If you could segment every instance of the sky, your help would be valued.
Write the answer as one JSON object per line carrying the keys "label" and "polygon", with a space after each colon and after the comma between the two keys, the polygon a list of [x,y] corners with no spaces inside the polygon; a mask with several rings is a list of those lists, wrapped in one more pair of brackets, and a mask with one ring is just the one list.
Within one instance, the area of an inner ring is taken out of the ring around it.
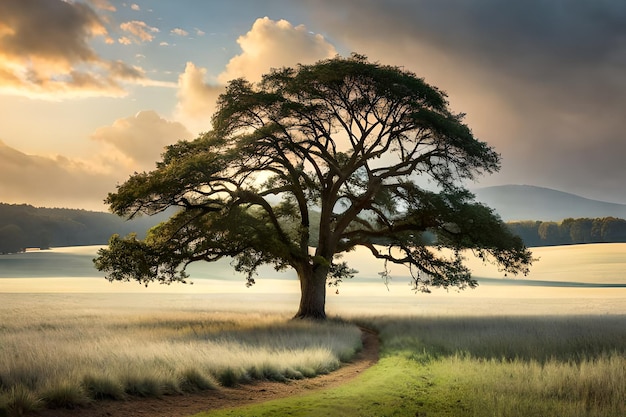
{"label": "sky", "polygon": [[366,55],[371,61],[400,66],[411,71],[447,93],[452,111],[466,113],[465,120],[477,138],[490,144],[502,157],[501,172],[481,178],[469,188],[508,184],[526,184],[546,187],[605,201],[626,203],[626,2],[619,0],[529,0],[514,2],[503,0],[227,0],[126,0],[0,0],[0,202],[106,211],[103,200],[132,174],[153,169],[165,146],[209,130],[215,101],[228,81],[241,76],[255,82],[272,68],[305,64],[353,52]]}

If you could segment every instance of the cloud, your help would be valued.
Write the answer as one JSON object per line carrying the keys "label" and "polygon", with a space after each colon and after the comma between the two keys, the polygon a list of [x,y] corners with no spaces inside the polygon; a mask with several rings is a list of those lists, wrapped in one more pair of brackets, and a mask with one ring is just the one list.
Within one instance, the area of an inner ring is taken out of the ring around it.
{"label": "cloud", "polygon": [[173,29],[169,32],[173,35],[182,36],[188,36],[189,34],[189,32],[188,32],[183,29],[179,28],[174,28],[176,29]]}
{"label": "cloud", "polygon": [[118,119],[112,125],[99,128],[91,135],[91,139],[111,146],[119,153],[118,158],[134,170],[149,170],[154,168],[154,164],[160,157],[164,150],[165,146],[172,144],[180,140],[187,140],[192,138],[191,133],[181,124],[163,119],[155,111],[141,111],[134,116]]}
{"label": "cloud", "polygon": [[111,5],[109,1],[107,0],[89,0],[90,3],[93,4],[94,8],[111,12],[115,12],[117,10],[115,6]]}
{"label": "cloud", "polygon": [[225,91],[225,86],[217,84],[210,84],[205,81],[207,73],[206,69],[197,67],[191,62],[187,62],[184,72],[179,76],[178,83],[178,102],[177,109],[178,117],[183,120],[185,124],[197,132],[209,130],[211,117],[215,110],[216,102],[219,95]]}
{"label": "cloud", "polygon": [[124,181],[132,172],[152,170],[164,151],[164,147],[180,140],[187,140],[193,137],[181,123],[166,120],[153,111],[141,111],[134,116],[118,119],[109,126],[100,127],[91,135],[91,139],[102,146],[87,159],[68,158],[62,155],[50,156],[30,155],[8,146],[0,140],[0,180],[0,195],[4,203],[26,203],[44,206],[78,207],[99,210],[104,210],[103,200],[109,192],[114,191],[115,185]]}
{"label": "cloud", "polygon": [[119,42],[127,45],[129,40],[137,44],[140,44],[144,42],[151,42],[154,38],[154,34],[159,32],[158,28],[149,26],[145,22],[141,21],[133,20],[134,21],[125,22],[119,25],[121,29],[132,36],[129,38],[124,36],[124,42]]}
{"label": "cloud", "polygon": [[0,140],[0,177],[11,181],[0,181],[0,194],[4,203],[27,203],[39,206],[57,207],[59,206],[88,208],[98,210],[105,210],[103,201],[109,191],[113,191],[118,178],[113,172],[94,171],[94,165],[62,157],[45,157],[25,154],[4,144]]}
{"label": "cloud", "polygon": [[140,11],[140,6],[136,4],[133,4],[130,6],[132,10],[136,11]]}
{"label": "cloud", "polygon": [[304,25],[294,26],[286,20],[275,21],[265,17],[256,20],[249,32],[238,38],[237,42],[242,49],[242,53],[232,58],[228,63],[224,72],[217,78],[222,84],[239,77],[244,77],[252,81],[259,81],[262,75],[274,67],[293,66],[298,63],[307,64],[326,58],[334,56],[338,53],[334,46],[325,40],[324,36],[310,33]]}
{"label": "cloud", "polygon": [[[387,1],[363,0],[341,1],[322,0],[306,4],[318,25],[340,43],[375,60],[403,66],[448,92],[454,110],[468,113],[467,121],[479,138],[493,145],[503,156],[502,172],[485,180],[502,183],[523,180],[528,183],[584,192],[592,198],[612,193],[623,201],[624,188],[613,178],[625,178],[625,170],[614,155],[626,155],[626,143],[623,139],[626,123],[621,110],[626,106],[626,3],[616,0],[596,2],[549,2],[538,0],[507,2],[496,0]],[[350,17],[351,24],[346,24],[346,16]]]}
{"label": "cloud", "polygon": [[96,13],[87,5],[80,3],[67,3],[62,1],[36,0],[4,0],[0,5],[0,27],[2,27],[0,42],[0,54],[4,60],[19,60],[32,57],[39,61],[48,63],[56,68],[67,69],[73,62],[82,61],[87,62],[97,60],[95,53],[87,43],[88,38],[106,34],[104,23]]}
{"label": "cloud", "polygon": [[295,26],[284,20],[275,21],[265,17],[256,20],[249,32],[237,39],[243,52],[229,60],[224,71],[212,82],[207,81],[207,70],[188,62],[178,81],[178,97],[177,116],[196,131],[207,131],[210,127],[210,119],[214,111],[217,98],[222,93],[227,82],[238,77],[244,77],[252,82],[260,81],[262,75],[274,68],[310,63],[337,55],[335,47],[325,40],[323,36],[309,32],[303,25]]}
{"label": "cloud", "polygon": [[[113,42],[106,27],[108,21],[99,15],[88,4],[58,0],[1,0],[0,7],[0,94],[9,94],[41,99],[58,100],[68,98],[93,97],[101,96],[118,97],[127,95],[124,84],[129,82],[145,85],[156,85],[149,80],[141,69],[128,65],[121,61],[106,60],[89,45],[92,38],[103,37],[106,44]],[[144,27],[132,25],[128,27],[129,35],[146,40],[156,28]],[[111,10],[112,6],[105,0],[92,3],[100,9]],[[120,42],[131,42],[132,38],[124,37]]]}

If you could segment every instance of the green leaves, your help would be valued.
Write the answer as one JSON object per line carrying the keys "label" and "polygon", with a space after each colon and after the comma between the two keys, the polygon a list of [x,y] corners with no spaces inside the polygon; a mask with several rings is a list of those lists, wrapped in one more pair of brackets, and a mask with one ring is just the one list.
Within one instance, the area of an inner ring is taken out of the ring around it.
{"label": "green leaves", "polygon": [[163,251],[158,247],[136,239],[136,235],[130,235],[125,238],[120,238],[119,235],[113,235],[110,240],[108,248],[100,249],[98,253],[98,258],[94,259],[94,264],[97,269],[106,273],[108,281],[138,281],[146,286],[151,282],[157,281],[163,284],[170,284],[175,281],[185,283],[188,276],[179,266],[180,262],[173,252]]}

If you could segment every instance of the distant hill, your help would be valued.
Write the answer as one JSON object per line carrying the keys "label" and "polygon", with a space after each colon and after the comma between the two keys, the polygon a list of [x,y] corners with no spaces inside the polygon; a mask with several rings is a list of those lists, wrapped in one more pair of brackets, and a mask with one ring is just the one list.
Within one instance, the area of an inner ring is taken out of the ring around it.
{"label": "distant hill", "polygon": [[73,209],[53,208],[40,208],[24,204],[6,204],[0,203],[0,253],[16,252],[28,248],[43,248],[65,246],[76,246],[106,244],[112,234],[126,235],[130,233],[136,233],[140,237],[144,237],[147,230],[167,218],[167,214],[153,217],[144,216],[129,221],[109,213]]}
{"label": "distant hill", "polygon": [[473,190],[477,200],[496,210],[504,221],[534,220],[545,221],[558,221],[568,218],[596,218],[609,217],[626,218],[626,205],[593,200],[576,195],[551,189],[527,185],[504,185],[481,188]]}

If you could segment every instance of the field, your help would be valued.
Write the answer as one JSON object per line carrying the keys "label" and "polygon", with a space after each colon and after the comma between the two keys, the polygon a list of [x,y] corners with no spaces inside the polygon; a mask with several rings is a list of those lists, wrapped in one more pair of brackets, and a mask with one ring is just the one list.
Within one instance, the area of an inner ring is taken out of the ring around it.
{"label": "field", "polygon": [[153,305],[162,305],[168,301],[158,296],[121,297],[132,308],[115,305],[120,299],[85,295],[68,297],[36,294],[7,296],[1,293],[0,382],[4,398],[2,407],[16,414],[42,406],[59,407],[82,405],[97,399],[124,399],[130,396],[154,397],[235,385],[257,379],[281,381],[310,377],[336,370],[341,362],[349,360],[361,347],[360,330],[354,325],[338,323],[321,324],[290,321],[284,315],[263,313],[209,312],[182,305],[177,308],[154,309]]}
{"label": "field", "polygon": [[338,389],[320,392],[307,396],[272,402],[256,406],[201,414],[196,417],[237,416],[324,416],[333,415],[380,416],[626,416],[626,344],[625,317],[586,317],[431,317],[427,318],[405,317],[371,318],[367,323],[380,329],[383,348],[381,360],[357,380]]}
{"label": "field", "polygon": [[378,331],[382,344],[380,361],[356,379],[340,387],[247,407],[200,414],[204,416],[346,415],[365,416],[626,416],[626,245],[595,245],[538,249],[540,260],[528,280],[495,280],[497,274],[479,265],[475,268],[482,283],[478,290],[456,293],[412,294],[399,272],[388,289],[375,279],[376,266],[359,260],[360,277],[328,295],[328,314],[342,318],[321,324],[288,321],[297,303],[297,290],[288,276],[273,277],[249,292],[240,282],[222,281],[201,270],[194,286],[145,288],[130,284],[115,285],[85,275],[79,257],[90,259],[90,249],[75,250],[68,265],[81,276],[62,272],[0,278],[0,415],[22,415],[41,407],[75,407],[103,399],[172,396],[263,380],[283,381],[328,373],[352,358],[361,346],[359,325]]}

